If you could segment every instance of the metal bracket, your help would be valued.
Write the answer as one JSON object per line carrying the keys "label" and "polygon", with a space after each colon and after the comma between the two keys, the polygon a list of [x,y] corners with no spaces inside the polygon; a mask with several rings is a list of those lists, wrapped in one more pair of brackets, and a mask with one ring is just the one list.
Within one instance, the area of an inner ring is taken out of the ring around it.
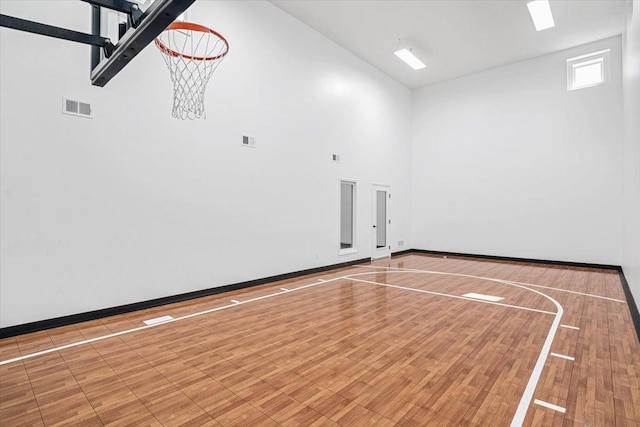
{"label": "metal bracket", "polygon": [[104,54],[106,58],[110,58],[115,50],[116,45],[113,45],[109,39],[106,39],[105,45],[103,47]]}
{"label": "metal bracket", "polygon": [[135,28],[140,24],[143,14],[143,12],[140,8],[138,4],[131,2],[127,0],[80,0],[95,6],[102,7],[124,13],[128,15],[131,21],[131,25]]}

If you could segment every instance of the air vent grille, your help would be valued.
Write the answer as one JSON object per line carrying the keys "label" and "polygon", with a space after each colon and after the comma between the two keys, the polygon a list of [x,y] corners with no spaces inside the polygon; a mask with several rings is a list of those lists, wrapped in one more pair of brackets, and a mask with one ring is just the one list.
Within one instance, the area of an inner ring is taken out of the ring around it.
{"label": "air vent grille", "polygon": [[78,112],[78,104],[80,104],[76,101],[71,100],[67,99],[65,105],[65,112],[77,114]]}
{"label": "air vent grille", "polygon": [[92,113],[91,104],[67,98],[63,98],[63,113],[67,114],[81,117],[92,118]]}
{"label": "air vent grille", "polygon": [[79,113],[82,115],[90,116],[91,114],[91,108],[90,104],[80,102],[79,105]]}
{"label": "air vent grille", "polygon": [[253,137],[247,136],[243,136],[242,143],[242,145],[247,147],[251,147],[255,148],[255,138]]}

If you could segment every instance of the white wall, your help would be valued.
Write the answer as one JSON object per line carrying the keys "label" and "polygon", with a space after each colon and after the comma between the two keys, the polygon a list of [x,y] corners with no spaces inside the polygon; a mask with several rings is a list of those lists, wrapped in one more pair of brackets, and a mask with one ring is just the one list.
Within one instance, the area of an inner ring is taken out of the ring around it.
{"label": "white wall", "polygon": [[[414,92],[413,115],[413,242],[415,248],[478,254],[596,263],[620,264],[622,180],[622,102],[619,37],[497,68],[421,89]],[[566,59],[606,48],[611,48],[611,80],[609,84],[570,92],[566,89]]]}
{"label": "white wall", "polygon": [[[215,28],[230,40],[230,53],[209,82],[206,120],[181,122],[171,117],[171,83],[160,54],[150,45],[103,89],[89,85],[89,47],[6,29],[0,30],[1,190],[0,327],[83,312],[371,256],[371,182],[389,183],[394,189],[392,247],[402,238],[410,248],[410,132],[411,92],[267,2],[200,2],[191,7],[189,19]],[[89,32],[90,7],[82,2],[1,1],[2,13]],[[339,176],[358,181],[356,254],[339,257]],[[96,118],[89,120],[60,114],[63,95],[92,103]],[[256,149],[241,147],[242,134],[256,137]],[[331,162],[331,153],[341,154],[341,163]]]}
{"label": "white wall", "polygon": [[635,300],[636,304],[640,304],[640,1],[629,2],[627,27],[623,39],[623,70],[624,114],[624,201],[622,208],[624,215],[623,249],[622,266]]}

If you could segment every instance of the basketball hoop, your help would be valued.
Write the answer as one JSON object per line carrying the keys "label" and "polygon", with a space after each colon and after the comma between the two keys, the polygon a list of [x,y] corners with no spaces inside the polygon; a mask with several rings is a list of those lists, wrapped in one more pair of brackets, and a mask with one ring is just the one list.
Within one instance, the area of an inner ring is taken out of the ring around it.
{"label": "basketball hoop", "polygon": [[186,22],[176,21],[169,25],[155,40],[155,44],[163,55],[164,60],[169,70],[173,85],[173,93],[174,97],[172,113],[173,117],[183,119],[193,119],[206,117],[204,106],[205,90],[209,79],[229,50],[229,45],[227,41],[221,34],[202,25]]}

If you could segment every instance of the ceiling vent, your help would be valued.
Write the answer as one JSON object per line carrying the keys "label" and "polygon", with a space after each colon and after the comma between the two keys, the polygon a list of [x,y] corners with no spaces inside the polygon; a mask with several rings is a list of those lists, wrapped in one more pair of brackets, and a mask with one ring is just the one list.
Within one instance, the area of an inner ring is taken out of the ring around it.
{"label": "ceiling vent", "polygon": [[335,162],[340,162],[340,155],[338,154],[332,154],[332,161]]}
{"label": "ceiling vent", "polygon": [[76,116],[88,118],[92,118],[92,113],[91,104],[63,97],[63,113]]}

